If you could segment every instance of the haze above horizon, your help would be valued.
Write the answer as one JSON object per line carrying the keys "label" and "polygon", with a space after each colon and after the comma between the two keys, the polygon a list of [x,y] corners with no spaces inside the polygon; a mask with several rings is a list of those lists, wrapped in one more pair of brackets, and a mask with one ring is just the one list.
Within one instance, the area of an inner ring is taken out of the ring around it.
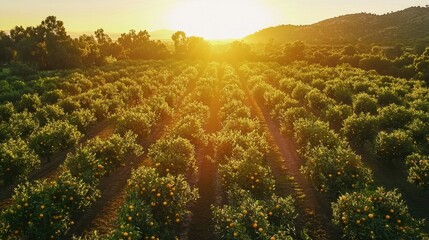
{"label": "haze above horizon", "polygon": [[154,31],[161,29],[183,30],[189,35],[201,36],[207,39],[227,39],[240,38],[267,27],[285,24],[293,24],[298,25],[311,24],[325,19],[347,14],[363,12],[382,14],[407,8],[413,6],[424,6],[429,4],[428,0],[415,0],[411,1],[397,0],[364,0],[357,2],[334,0],[319,1],[313,0],[290,1],[284,0],[161,0],[154,1],[144,0],[124,0],[120,2],[112,0],[76,0],[72,1],[64,0],[38,0],[36,4],[33,0],[10,1],[0,0],[2,7],[0,11],[0,29],[7,31],[16,26],[36,26],[48,16],[53,15],[64,22],[68,32],[77,32],[94,31],[99,28],[103,28],[106,32],[119,33],[126,32],[130,29]]}

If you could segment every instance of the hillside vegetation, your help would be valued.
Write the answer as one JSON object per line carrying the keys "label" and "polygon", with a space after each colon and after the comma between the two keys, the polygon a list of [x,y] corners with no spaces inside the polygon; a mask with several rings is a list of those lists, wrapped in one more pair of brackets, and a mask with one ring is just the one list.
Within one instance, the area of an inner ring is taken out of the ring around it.
{"label": "hillside vegetation", "polygon": [[337,17],[321,21],[315,24],[299,26],[291,25],[282,25],[274,27],[266,28],[244,38],[245,41],[252,42],[266,42],[271,39],[280,42],[287,42],[301,40],[309,43],[320,44],[344,44],[360,42],[363,43],[373,43],[390,45],[398,43],[409,44],[413,44],[425,42],[429,42],[429,12],[429,7],[412,7],[403,10],[382,15],[378,15],[366,13],[351,14]]}

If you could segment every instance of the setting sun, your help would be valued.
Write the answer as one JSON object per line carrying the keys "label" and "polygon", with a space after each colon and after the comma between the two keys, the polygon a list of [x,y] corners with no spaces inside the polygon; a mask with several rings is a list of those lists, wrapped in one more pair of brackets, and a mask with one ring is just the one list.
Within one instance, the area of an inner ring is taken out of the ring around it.
{"label": "setting sun", "polygon": [[240,38],[265,27],[273,25],[272,12],[269,7],[260,0],[252,1],[245,0],[229,1],[225,0],[217,1],[210,1],[190,0],[188,1],[180,1],[171,7],[171,12],[167,15],[169,27],[171,29],[183,30],[191,35],[196,35],[201,36],[207,39],[217,39]]}

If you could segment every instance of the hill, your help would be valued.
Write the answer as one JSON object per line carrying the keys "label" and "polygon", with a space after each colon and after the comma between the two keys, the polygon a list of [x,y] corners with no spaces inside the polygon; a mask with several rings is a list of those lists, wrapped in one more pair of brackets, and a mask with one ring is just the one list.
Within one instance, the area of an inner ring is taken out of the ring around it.
{"label": "hill", "polygon": [[299,26],[293,25],[282,25],[261,30],[244,38],[248,42],[266,42],[272,39],[277,42],[288,42],[300,40],[310,43],[321,44],[335,44],[360,43],[394,44],[398,43],[411,44],[418,42],[429,42],[429,7],[412,7],[403,10],[382,15],[364,13],[350,14],[329,19],[310,25],[303,25]]}
{"label": "hill", "polygon": [[174,30],[163,29],[159,30],[153,31],[149,33],[151,37],[152,40],[171,40],[171,36],[177,31]]}

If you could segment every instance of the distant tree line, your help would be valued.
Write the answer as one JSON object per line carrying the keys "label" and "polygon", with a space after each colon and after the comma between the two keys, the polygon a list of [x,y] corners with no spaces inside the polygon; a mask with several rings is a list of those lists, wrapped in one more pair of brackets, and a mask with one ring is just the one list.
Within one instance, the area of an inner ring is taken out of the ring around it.
{"label": "distant tree line", "polygon": [[59,20],[54,16],[49,16],[36,27],[27,27],[17,26],[10,31],[10,35],[0,31],[0,63],[18,62],[29,66],[33,68],[43,70],[75,68],[85,66],[101,65],[113,59],[160,59],[169,57],[170,54],[165,45],[159,41],[150,40],[149,32],[131,30],[127,33],[123,33],[115,42],[101,29],[96,30],[93,35],[83,35],[78,38],[73,39],[67,33],[63,22]]}
{"label": "distant tree line", "polygon": [[345,64],[367,70],[375,70],[380,74],[406,78],[417,78],[429,82],[429,47],[423,43],[412,47],[399,44],[394,46],[383,46],[358,44],[354,45],[315,45],[299,41],[288,43],[277,43],[273,40],[263,43],[251,45],[242,41],[236,41],[226,44],[214,45],[200,37],[188,36],[182,31],[175,32],[171,38],[175,47],[170,49],[165,42],[151,40],[149,34],[146,30],[138,32],[134,30],[121,34],[117,40],[113,40],[101,29],[96,30],[93,35],[83,35],[74,39],[67,34],[64,23],[53,16],[49,16],[36,27],[27,27],[17,26],[11,30],[9,34],[0,31],[0,64],[9,64],[11,70],[17,74],[28,74],[35,70],[67,69],[102,65],[117,60],[154,59],[165,59],[170,58],[194,60],[210,60],[236,62],[245,61],[272,61],[284,64],[289,64],[295,61],[304,61],[310,64],[319,64],[325,66],[334,66]]}

